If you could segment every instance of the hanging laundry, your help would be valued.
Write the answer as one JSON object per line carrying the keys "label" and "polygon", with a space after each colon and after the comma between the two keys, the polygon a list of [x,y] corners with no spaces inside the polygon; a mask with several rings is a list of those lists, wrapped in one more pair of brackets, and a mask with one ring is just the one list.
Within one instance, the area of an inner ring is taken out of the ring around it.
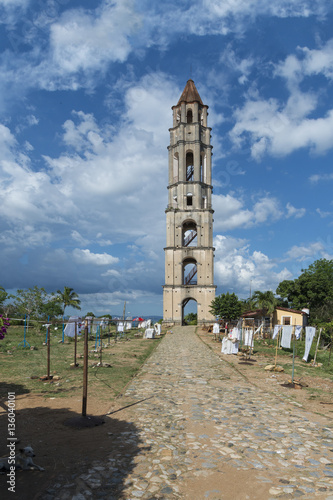
{"label": "hanging laundry", "polygon": [[293,327],[292,325],[284,325],[282,328],[281,347],[286,348],[290,348],[291,346],[291,338]]}
{"label": "hanging laundry", "polygon": [[244,336],[243,345],[246,346],[253,347],[253,329],[247,328],[246,328],[244,332]]}
{"label": "hanging laundry", "polygon": [[301,331],[303,327],[299,325],[298,324],[295,328],[295,336],[296,340],[299,340],[301,335]]}
{"label": "hanging laundry", "polygon": [[306,334],[305,337],[305,351],[304,355],[302,359],[307,362],[308,356],[311,348],[312,342],[316,332],[316,328],[307,326],[308,327],[305,327]]}
{"label": "hanging laundry", "polygon": [[233,327],[232,334],[232,339],[235,340],[239,340],[240,338],[240,333],[241,333],[239,328],[235,327],[234,329]]}
{"label": "hanging laundry", "polygon": [[274,328],[273,335],[272,339],[275,339],[282,327],[281,325],[275,325]]}
{"label": "hanging laundry", "polygon": [[231,354],[237,354],[238,352],[239,343],[238,340],[233,340],[232,343],[232,350]]}

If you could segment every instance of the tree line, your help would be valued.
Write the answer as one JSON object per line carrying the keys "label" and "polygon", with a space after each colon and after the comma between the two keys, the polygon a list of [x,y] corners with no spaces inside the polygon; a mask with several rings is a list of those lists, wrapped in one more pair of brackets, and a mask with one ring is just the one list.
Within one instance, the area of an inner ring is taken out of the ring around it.
{"label": "tree line", "polygon": [[5,316],[13,318],[21,318],[27,315],[30,319],[43,321],[50,320],[65,315],[66,308],[70,306],[76,309],[81,309],[79,297],[77,293],[72,288],[64,286],[63,291],[57,289],[57,292],[47,293],[43,287],[34,286],[33,288],[25,289],[18,289],[15,295],[10,294],[2,287],[0,287],[0,310]]}
{"label": "tree line", "polygon": [[228,322],[238,319],[245,312],[256,309],[261,309],[266,316],[271,316],[277,306],[286,307],[298,310],[309,309],[309,324],[320,325],[333,325],[333,260],[323,259],[318,259],[306,269],[302,269],[299,277],[293,280],[285,280],[279,283],[275,294],[271,291],[255,291],[252,296],[244,300],[240,300],[235,293],[227,293],[219,295],[212,301],[210,311],[214,316],[222,318]]}

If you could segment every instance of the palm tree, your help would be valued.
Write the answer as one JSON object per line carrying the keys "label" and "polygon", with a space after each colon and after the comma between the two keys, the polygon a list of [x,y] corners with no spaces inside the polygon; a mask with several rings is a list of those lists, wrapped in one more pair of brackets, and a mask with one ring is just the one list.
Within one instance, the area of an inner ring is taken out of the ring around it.
{"label": "palm tree", "polygon": [[59,290],[57,290],[58,295],[59,295],[58,299],[63,305],[63,315],[65,315],[65,310],[67,306],[70,306],[76,309],[81,309],[80,304],[81,303],[78,297],[78,294],[74,292],[73,288],[67,287],[65,285],[63,293]]}
{"label": "palm tree", "polygon": [[263,318],[268,314],[270,318],[270,328],[272,328],[272,324],[273,314],[278,302],[277,298],[274,295],[272,291],[261,292],[259,291],[255,291],[252,296],[252,300],[255,306],[262,310]]}

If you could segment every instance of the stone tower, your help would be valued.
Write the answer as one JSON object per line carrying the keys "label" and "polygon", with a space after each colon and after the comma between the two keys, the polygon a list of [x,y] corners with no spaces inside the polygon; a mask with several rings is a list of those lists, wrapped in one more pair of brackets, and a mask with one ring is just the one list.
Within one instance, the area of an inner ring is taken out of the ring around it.
{"label": "stone tower", "polygon": [[215,295],[213,260],[214,256],[213,239],[213,227],[211,159],[212,149],[210,142],[211,129],[207,126],[208,106],[204,105],[193,81],[189,79],[176,106],[172,106],[173,114],[173,126],[170,130],[169,160],[168,205],[166,212],[167,234],[165,253],[165,284],[163,288],[163,322],[167,325],[182,325],[184,316],[184,308],[191,299],[196,301],[198,324],[211,323],[215,319],[208,310]]}

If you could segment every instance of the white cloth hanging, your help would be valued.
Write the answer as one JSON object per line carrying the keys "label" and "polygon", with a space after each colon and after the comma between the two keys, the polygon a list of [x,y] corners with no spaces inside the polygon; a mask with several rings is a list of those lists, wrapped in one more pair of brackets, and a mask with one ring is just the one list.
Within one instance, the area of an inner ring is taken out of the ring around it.
{"label": "white cloth hanging", "polygon": [[281,347],[290,349],[291,345],[291,338],[293,327],[292,325],[284,325],[282,328]]}
{"label": "white cloth hanging", "polygon": [[64,335],[68,336],[73,338],[75,335],[75,324],[77,324],[77,334],[80,335],[81,333],[81,324],[82,318],[81,318],[77,316],[71,316],[68,321],[64,330]]}
{"label": "white cloth hanging", "polygon": [[[237,348],[233,347],[235,346],[235,344],[232,339],[228,336],[229,337],[225,337],[222,339],[222,343],[221,352],[228,355],[230,354],[234,354],[236,352],[232,352]],[[237,349],[236,354],[238,351],[238,346]]]}
{"label": "white cloth hanging", "polygon": [[241,333],[239,328],[235,327],[234,329],[233,327],[232,334],[232,339],[235,340],[240,340],[240,335]]}
{"label": "white cloth hanging", "polygon": [[253,329],[247,328],[243,331],[244,335],[243,344],[245,346],[253,347]]}
{"label": "white cloth hanging", "polygon": [[305,337],[305,351],[304,355],[302,359],[307,362],[308,356],[311,348],[312,342],[316,332],[316,328],[314,327],[306,326],[308,327],[305,327],[306,334]]}
{"label": "white cloth hanging", "polygon": [[301,325],[297,325],[295,328],[295,334],[296,340],[299,340],[301,335],[302,326]]}
{"label": "white cloth hanging", "polygon": [[275,339],[277,336],[282,327],[282,325],[275,325],[274,328],[272,339]]}

